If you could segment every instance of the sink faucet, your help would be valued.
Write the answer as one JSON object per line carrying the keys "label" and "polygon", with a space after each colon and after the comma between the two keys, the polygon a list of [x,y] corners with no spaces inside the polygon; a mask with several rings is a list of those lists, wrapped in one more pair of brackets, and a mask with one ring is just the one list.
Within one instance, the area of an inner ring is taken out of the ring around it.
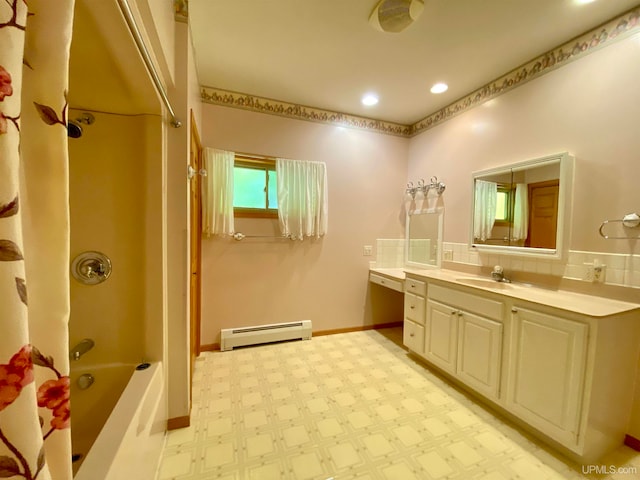
{"label": "sink faucet", "polygon": [[502,266],[498,265],[496,265],[491,273],[492,278],[496,281],[499,282],[511,283],[511,281],[504,276],[504,272]]}

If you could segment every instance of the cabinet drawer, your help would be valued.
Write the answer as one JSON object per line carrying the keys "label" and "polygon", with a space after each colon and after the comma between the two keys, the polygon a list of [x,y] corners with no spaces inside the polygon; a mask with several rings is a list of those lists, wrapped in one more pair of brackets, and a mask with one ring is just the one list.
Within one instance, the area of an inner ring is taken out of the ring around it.
{"label": "cabinet drawer", "polygon": [[413,279],[414,278],[407,277],[405,281],[405,291],[418,295],[422,296],[426,296],[426,284],[425,282]]}
{"label": "cabinet drawer", "polygon": [[390,279],[381,275],[371,273],[369,278],[370,282],[401,292],[403,292],[402,281]]}
{"label": "cabinet drawer", "polygon": [[418,323],[424,324],[425,312],[425,298],[409,293],[405,293],[404,309],[404,313],[405,317]]}
{"label": "cabinet drawer", "polygon": [[482,297],[455,289],[446,288],[439,285],[432,284],[429,288],[428,298],[435,300],[496,320],[502,320],[503,316],[503,303],[495,300]]}
{"label": "cabinet drawer", "polygon": [[405,320],[403,330],[403,344],[412,351],[420,354],[424,354],[424,327],[408,320]]}

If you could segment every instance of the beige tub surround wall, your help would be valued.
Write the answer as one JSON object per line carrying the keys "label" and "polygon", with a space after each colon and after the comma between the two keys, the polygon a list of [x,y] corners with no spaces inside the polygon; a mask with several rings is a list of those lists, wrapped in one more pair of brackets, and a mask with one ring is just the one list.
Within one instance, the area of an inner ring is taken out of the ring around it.
{"label": "beige tub surround wall", "polygon": [[[85,337],[95,340],[95,347],[77,361],[77,365],[112,363],[136,363],[146,360],[144,344],[144,327],[146,290],[145,251],[147,240],[144,227],[146,220],[146,191],[144,177],[146,159],[145,138],[147,129],[157,121],[154,117],[113,115],[94,112],[95,122],[91,125],[84,125],[82,138],[69,139],[70,163],[71,259],[84,251],[95,250],[104,253],[111,259],[113,270],[109,280],[91,287],[71,279],[70,345],[74,345]],[[70,109],[70,119],[79,116],[83,111]]]}
{"label": "beige tub surround wall", "polygon": [[[407,139],[398,137],[250,112],[242,110],[203,104],[202,144],[206,146],[228,150],[323,162],[327,164],[329,208],[328,234],[322,239],[299,242],[276,239],[247,239],[240,241],[203,238],[202,345],[219,344],[219,329],[306,319],[312,320],[314,332],[371,326],[376,320],[372,312],[367,280],[370,256],[363,256],[363,245],[375,245],[376,238],[403,236],[403,221],[400,214],[406,171]],[[279,235],[277,219],[237,219],[236,230],[248,235],[265,233]]]}
{"label": "beige tub surround wall", "polygon": [[167,336],[166,301],[166,288],[167,284],[165,264],[166,250],[164,241],[166,226],[164,221],[166,208],[166,202],[164,198],[166,189],[165,173],[166,169],[165,157],[163,153],[163,119],[159,116],[154,116],[151,120],[146,122],[144,135],[146,148],[145,154],[144,171],[141,166],[140,182],[144,181],[145,196],[143,209],[145,213],[144,219],[145,239],[144,251],[145,303],[144,331],[145,359],[151,362],[163,362],[163,369],[166,369],[166,361],[165,340]]}
{"label": "beige tub surround wall", "polygon": [[[465,245],[458,253],[458,261],[475,264],[485,263],[478,254],[468,251],[469,231],[471,215],[471,172],[568,150],[575,156],[575,174],[569,258],[558,263],[507,258],[487,258],[487,263],[508,263],[510,269],[527,271],[532,269],[557,277],[581,278],[584,273],[583,261],[604,254],[602,262],[607,264],[606,282],[638,287],[637,241],[605,240],[597,233],[602,220],[619,218],[637,209],[640,204],[640,190],[635,179],[640,177],[640,164],[636,155],[640,148],[640,137],[637,133],[637,106],[640,101],[637,79],[640,75],[640,36],[636,34],[595,52],[468,111],[411,139],[409,151],[408,179],[414,178],[424,171],[437,171],[439,178],[447,184],[444,241],[453,245],[452,254],[455,258],[457,245]],[[633,436],[640,439],[640,391],[636,392],[634,414],[628,431]]]}

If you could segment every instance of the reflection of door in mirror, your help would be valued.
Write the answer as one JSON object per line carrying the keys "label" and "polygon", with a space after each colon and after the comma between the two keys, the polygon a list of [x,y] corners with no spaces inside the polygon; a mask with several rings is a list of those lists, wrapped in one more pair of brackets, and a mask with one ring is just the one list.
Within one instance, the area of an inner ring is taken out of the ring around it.
{"label": "reflection of door in mirror", "polygon": [[528,184],[529,210],[530,208],[529,223],[529,231],[525,246],[529,247],[554,249],[556,244],[558,206],[559,183],[558,179],[550,181]]}

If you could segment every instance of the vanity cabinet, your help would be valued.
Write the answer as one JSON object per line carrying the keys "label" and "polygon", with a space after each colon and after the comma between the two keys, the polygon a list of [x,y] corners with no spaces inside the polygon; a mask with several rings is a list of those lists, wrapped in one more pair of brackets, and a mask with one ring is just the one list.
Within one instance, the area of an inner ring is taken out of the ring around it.
{"label": "vanity cabinet", "polygon": [[473,389],[492,399],[499,398],[503,331],[503,302],[454,289],[434,284],[429,286],[426,320],[424,357],[440,368],[455,376]]}
{"label": "vanity cabinet", "polygon": [[422,355],[424,352],[424,342],[425,336],[424,332],[425,314],[425,299],[427,286],[425,282],[411,277],[407,276],[405,283],[404,312],[403,343],[411,350]]}
{"label": "vanity cabinet", "polygon": [[405,292],[404,343],[406,347],[458,383],[481,395],[521,425],[579,462],[592,463],[623,443],[632,410],[635,385],[635,371],[640,356],[640,305],[567,292],[546,290],[514,284],[495,284],[479,277],[461,277],[459,273],[442,270],[407,276]]}
{"label": "vanity cabinet", "polygon": [[511,375],[507,400],[508,408],[528,422],[562,443],[577,444],[584,392],[589,326],[588,324],[514,305],[512,309],[512,319],[514,342],[510,368]]}

